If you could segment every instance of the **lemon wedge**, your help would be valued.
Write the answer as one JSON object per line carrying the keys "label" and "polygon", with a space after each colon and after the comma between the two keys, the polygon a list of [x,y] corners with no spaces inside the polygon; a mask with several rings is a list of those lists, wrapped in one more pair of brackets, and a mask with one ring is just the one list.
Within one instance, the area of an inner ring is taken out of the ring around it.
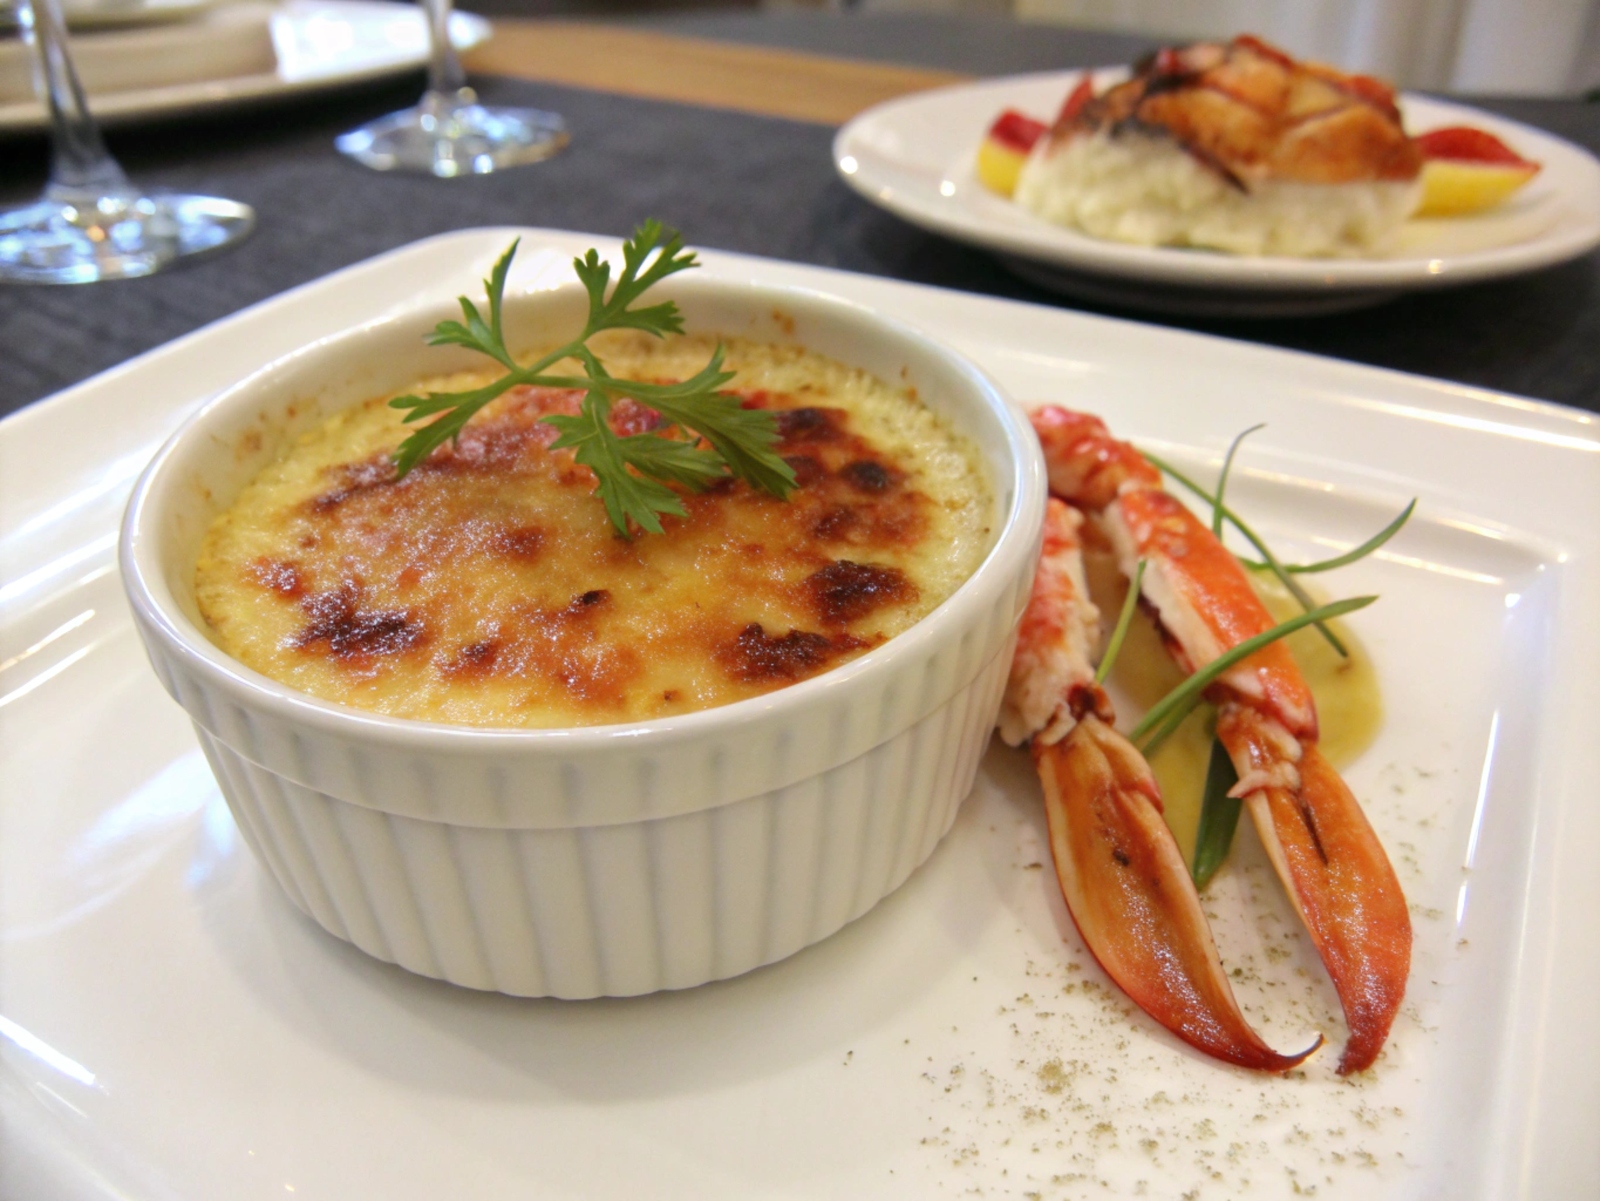
{"label": "lemon wedge", "polygon": [[1015,191],[1020,174],[1027,157],[1027,153],[1014,147],[1003,144],[991,138],[985,138],[979,147],[975,167],[977,178],[984,187],[1004,197],[1010,198]]}
{"label": "lemon wedge", "polygon": [[1415,216],[1455,216],[1484,210],[1502,202],[1528,182],[1537,172],[1537,166],[1517,166],[1446,160],[1425,161],[1422,173],[1423,197]]}

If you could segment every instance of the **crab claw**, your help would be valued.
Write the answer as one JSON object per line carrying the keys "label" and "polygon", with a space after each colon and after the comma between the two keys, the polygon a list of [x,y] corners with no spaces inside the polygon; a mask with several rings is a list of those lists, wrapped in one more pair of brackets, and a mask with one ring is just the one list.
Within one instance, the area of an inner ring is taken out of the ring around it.
{"label": "crab claw", "polygon": [[1249,1025],[1235,1002],[1191,879],[1162,813],[1159,789],[1144,758],[1114,729],[1089,713],[1058,744],[1033,748],[1045,795],[1052,854],[1060,887],[1076,926],[1097,961],[1138,1006],[1181,1039],[1205,1053],[1246,1068],[1279,1072],[1295,1067],[1322,1044],[1321,1037],[1304,1052],[1285,1056],[1269,1047]]}
{"label": "crab claw", "polygon": [[1413,935],[1404,895],[1388,858],[1351,791],[1314,745],[1302,748],[1295,771],[1285,772],[1271,723],[1252,710],[1223,708],[1218,721],[1218,734],[1234,761],[1244,788],[1254,772],[1262,784],[1243,795],[1259,834],[1337,990],[1350,1033],[1337,1070],[1342,1076],[1361,1071],[1372,1065],[1382,1047],[1404,994]]}

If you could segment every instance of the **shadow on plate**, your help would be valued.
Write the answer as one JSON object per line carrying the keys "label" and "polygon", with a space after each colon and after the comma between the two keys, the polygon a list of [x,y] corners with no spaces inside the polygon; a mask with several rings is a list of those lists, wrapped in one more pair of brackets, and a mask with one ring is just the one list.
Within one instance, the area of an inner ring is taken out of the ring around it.
{"label": "shadow on plate", "polygon": [[996,877],[967,844],[984,838],[970,797],[945,840],[904,886],[867,914],[822,942],[782,961],[734,979],[639,997],[572,1001],[520,998],[471,990],[420,976],[376,959],[327,933],[292,905],[258,867],[246,873],[242,886],[202,910],[206,933],[217,954],[275,1019],[344,1059],[409,1087],[467,1096],[528,1098],[544,1094],[603,1103],[691,1093],[775,1075],[823,1056],[843,1055],[855,1039],[909,1015],[940,978],[960,968],[997,923],[1014,921],[1008,900],[1017,878]]}

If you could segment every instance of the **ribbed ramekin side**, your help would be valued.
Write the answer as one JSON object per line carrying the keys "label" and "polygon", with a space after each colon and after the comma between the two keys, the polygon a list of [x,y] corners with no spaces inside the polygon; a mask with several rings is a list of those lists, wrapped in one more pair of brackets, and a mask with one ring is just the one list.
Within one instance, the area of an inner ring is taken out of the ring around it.
{"label": "ribbed ramekin side", "polygon": [[[817,771],[858,762],[874,749],[930,717],[939,703],[972,684],[976,676],[1009,642],[1031,576],[1020,570],[990,605],[965,612],[962,627],[888,663],[864,683],[852,680],[790,714],[734,715],[691,738],[661,741],[641,755],[631,741],[564,743],[554,738],[519,750],[513,740],[439,739],[431,732],[411,740],[380,735],[358,721],[345,728],[279,709],[217,674],[210,666],[175,645],[169,631],[137,614],[141,632],[160,679],[199,726],[255,764],[312,792],[336,796],[382,813],[460,825],[510,828],[624,825],[723,805],[807,781]],[[948,756],[952,747],[939,741],[931,752]],[[926,752],[913,770],[927,774]]]}
{"label": "ribbed ramekin side", "polygon": [[494,921],[475,920],[477,942],[480,947],[489,988],[496,991],[529,995],[548,995],[552,990],[545,962],[549,952],[538,935],[528,880],[517,839],[502,830],[454,826],[446,828],[472,915],[494,915]]}
{"label": "ribbed ramekin side", "polygon": [[[505,987],[504,992],[578,999],[604,995],[603,957],[586,868],[580,848],[583,831],[572,829],[505,832],[515,849],[542,973],[540,980],[528,980],[529,987]],[[502,832],[484,831],[485,836]]]}
{"label": "ribbed ramekin side", "polygon": [[200,737],[245,838],[294,904],[329,931],[383,960],[464,986],[529,996],[622,996],[697,985],[777,961],[833,933],[897,888],[934,849],[971,786],[1010,658],[1002,654],[929,716],[856,759],[796,784],[720,807],[659,819],[594,827],[516,830],[460,826],[382,813],[308,789],[258,766],[201,728]]}

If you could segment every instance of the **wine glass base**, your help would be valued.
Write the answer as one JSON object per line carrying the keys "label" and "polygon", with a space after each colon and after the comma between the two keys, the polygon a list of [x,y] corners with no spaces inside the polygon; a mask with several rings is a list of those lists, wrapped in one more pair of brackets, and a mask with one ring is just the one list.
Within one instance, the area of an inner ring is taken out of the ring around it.
{"label": "wine glass base", "polygon": [[443,178],[486,173],[547,159],[560,151],[569,141],[565,125],[557,114],[531,109],[487,107],[471,102],[432,106],[425,101],[422,105],[385,116],[335,139],[338,151],[373,169],[426,173]]}
{"label": "wine glass base", "polygon": [[254,227],[254,212],[248,205],[215,197],[181,194],[144,194],[131,189],[102,193],[51,186],[41,200],[21,208],[0,211],[0,281],[52,284],[73,284],[150,275],[180,258],[213,252],[247,235]]}

